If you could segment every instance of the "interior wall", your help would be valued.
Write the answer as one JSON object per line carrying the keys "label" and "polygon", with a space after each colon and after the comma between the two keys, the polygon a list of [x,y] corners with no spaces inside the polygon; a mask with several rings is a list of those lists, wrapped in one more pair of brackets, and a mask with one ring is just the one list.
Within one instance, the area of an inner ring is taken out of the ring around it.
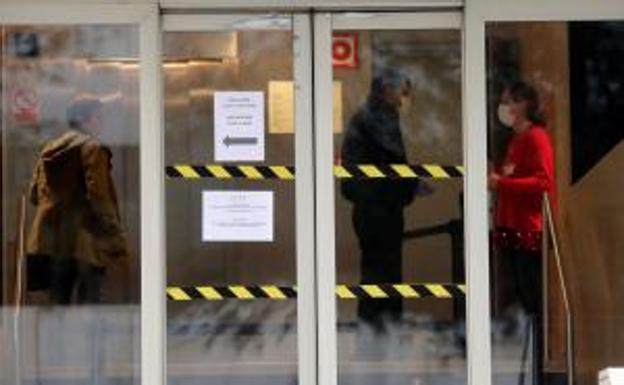
{"label": "interior wall", "polygon": [[573,257],[567,268],[573,290],[576,336],[576,360],[579,371],[587,384],[594,382],[598,371],[608,366],[624,366],[624,331],[622,325],[624,310],[621,306],[624,300],[624,283],[621,278],[624,273],[624,264],[621,258],[624,252],[624,203],[621,197],[624,180],[622,169],[624,162],[624,146],[621,142],[591,171],[571,189],[568,198],[570,203],[574,203],[564,214],[561,225],[565,230],[570,248],[569,252]]}

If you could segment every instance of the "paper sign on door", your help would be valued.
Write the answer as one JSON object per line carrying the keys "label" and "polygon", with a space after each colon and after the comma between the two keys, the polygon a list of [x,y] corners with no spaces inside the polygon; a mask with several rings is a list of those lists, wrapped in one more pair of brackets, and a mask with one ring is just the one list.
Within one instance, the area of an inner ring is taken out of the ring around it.
{"label": "paper sign on door", "polygon": [[274,212],[273,191],[203,191],[202,198],[202,240],[206,242],[273,242],[274,232],[273,224]]}
{"label": "paper sign on door", "polygon": [[226,161],[264,161],[265,155],[265,121],[264,92],[214,92],[214,146],[215,160],[219,162]]}

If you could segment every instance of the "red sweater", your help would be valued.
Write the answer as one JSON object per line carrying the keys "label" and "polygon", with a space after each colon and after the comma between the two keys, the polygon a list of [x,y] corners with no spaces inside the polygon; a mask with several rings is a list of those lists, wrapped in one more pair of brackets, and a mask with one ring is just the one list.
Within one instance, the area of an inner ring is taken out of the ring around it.
{"label": "red sweater", "polygon": [[554,205],[555,186],[554,173],[554,153],[550,138],[545,129],[538,125],[533,125],[527,130],[515,135],[509,143],[504,163],[500,171],[501,177],[498,184],[498,197],[494,221],[497,227],[503,227],[521,232],[542,231],[542,194],[547,190]]}

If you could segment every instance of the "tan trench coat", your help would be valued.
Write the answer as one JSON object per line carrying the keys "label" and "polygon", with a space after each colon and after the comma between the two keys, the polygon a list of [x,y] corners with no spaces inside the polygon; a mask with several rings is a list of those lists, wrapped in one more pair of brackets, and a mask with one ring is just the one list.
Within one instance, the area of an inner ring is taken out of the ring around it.
{"label": "tan trench coat", "polygon": [[36,208],[34,219],[28,235],[26,248],[29,255],[46,255],[55,258],[66,258],[71,257],[98,266],[108,266],[113,263],[124,262],[129,257],[125,233],[121,221],[116,193],[111,174],[111,152],[94,137],[75,131],[69,131],[61,136],[47,143],[42,150],[33,175],[30,192],[30,201]]}

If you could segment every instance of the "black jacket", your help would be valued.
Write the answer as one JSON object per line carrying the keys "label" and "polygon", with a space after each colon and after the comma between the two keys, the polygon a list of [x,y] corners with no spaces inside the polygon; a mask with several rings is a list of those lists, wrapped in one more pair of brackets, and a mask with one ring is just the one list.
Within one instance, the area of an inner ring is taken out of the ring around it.
{"label": "black jacket", "polygon": [[[377,165],[406,164],[407,160],[400,127],[399,112],[395,107],[382,102],[369,100],[363,105],[349,121],[342,145],[342,161],[344,165],[353,165],[370,164]],[[341,185],[341,190],[344,197],[356,204],[372,204],[390,206],[400,205],[405,206],[413,200],[417,184],[417,179],[382,179],[353,180],[349,179],[344,180]]]}

